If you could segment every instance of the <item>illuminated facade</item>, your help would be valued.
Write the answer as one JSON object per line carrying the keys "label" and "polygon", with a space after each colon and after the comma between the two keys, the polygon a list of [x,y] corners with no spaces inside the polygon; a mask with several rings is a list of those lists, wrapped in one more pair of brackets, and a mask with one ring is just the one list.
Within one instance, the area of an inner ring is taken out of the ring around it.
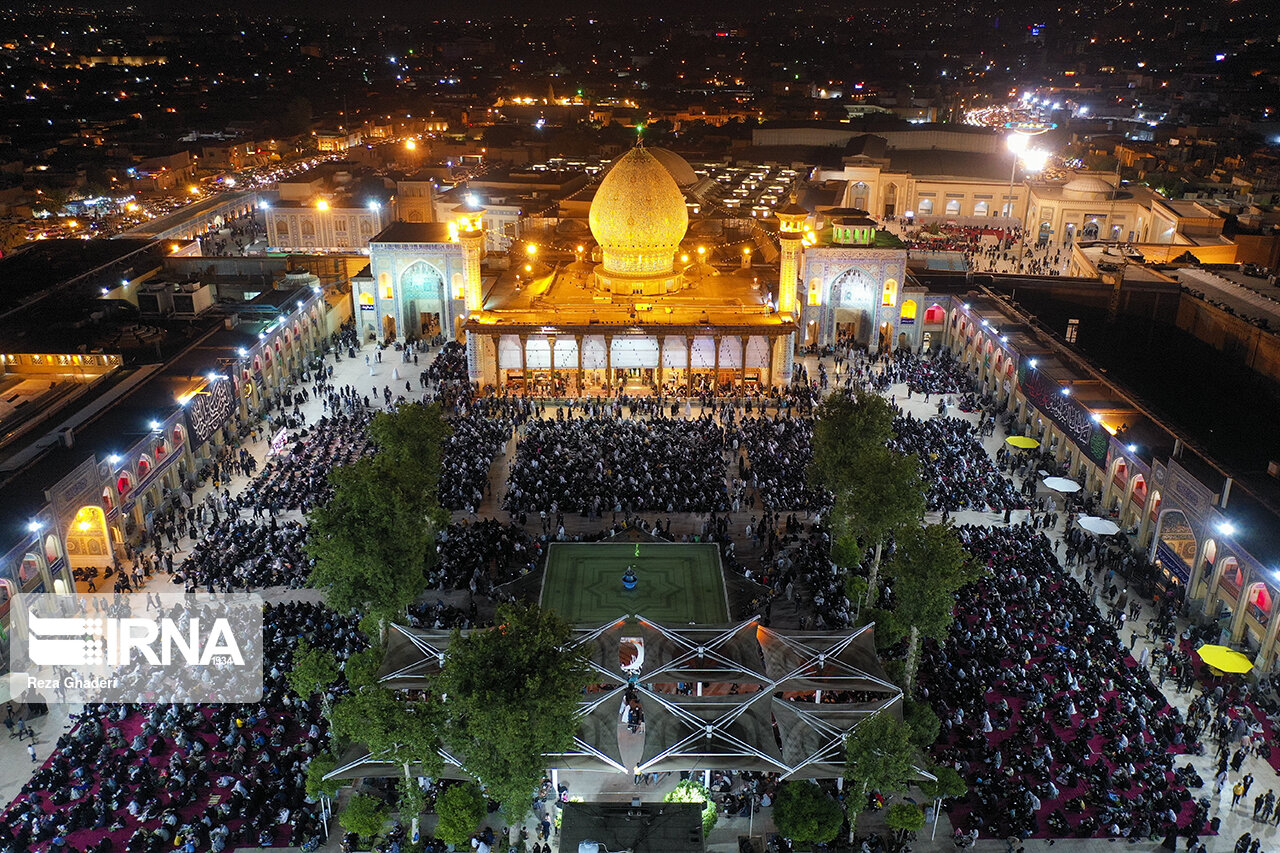
{"label": "illuminated facade", "polygon": [[[436,223],[395,223],[370,241],[371,267],[353,280],[354,309],[364,336],[384,341],[442,334],[466,339],[471,377],[481,385],[532,394],[695,393],[714,387],[747,393],[790,382],[796,347],[850,340],[872,347],[921,346],[914,301],[906,291],[906,252],[893,236],[879,233],[864,211],[831,211],[819,221],[794,200],[777,212],[776,232],[755,218],[710,218],[691,188],[700,178],[677,154],[637,147],[615,160],[596,187],[585,217],[543,217],[504,252],[492,252],[488,234],[489,211],[470,202],[452,208]],[[757,256],[768,266],[752,266]]]}

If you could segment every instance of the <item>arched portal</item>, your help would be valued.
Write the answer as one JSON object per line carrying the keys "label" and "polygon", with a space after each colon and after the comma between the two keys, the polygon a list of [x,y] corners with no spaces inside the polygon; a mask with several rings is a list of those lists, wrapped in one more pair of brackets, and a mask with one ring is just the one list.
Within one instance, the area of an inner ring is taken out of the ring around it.
{"label": "arched portal", "polygon": [[1244,584],[1244,572],[1237,559],[1233,557],[1224,558],[1218,571],[1219,576],[1218,587],[1219,593],[1225,593],[1233,602],[1237,600]]}
{"label": "arched portal", "polygon": [[111,549],[105,514],[101,507],[86,504],[77,511],[68,527],[66,542],[66,550],[69,564],[74,568],[87,567],[104,567],[111,562]]}
{"label": "arched portal", "polygon": [[1249,586],[1245,599],[1248,614],[1264,626],[1268,623],[1273,609],[1273,597],[1268,587],[1263,583],[1255,583]]}
{"label": "arched portal", "polygon": [[837,340],[852,341],[865,346],[870,339],[874,300],[878,287],[869,274],[858,268],[850,268],[841,273],[832,280],[829,300],[834,316],[833,337]]}
{"label": "arched portal", "polygon": [[416,261],[403,271],[400,277],[400,288],[401,313],[405,335],[418,336],[440,334],[440,317],[445,296],[443,274],[433,266],[423,261]]}
{"label": "arched portal", "polygon": [[22,591],[27,592],[37,591],[43,583],[42,563],[39,556],[33,552],[27,552],[19,563],[18,576]]}
{"label": "arched portal", "polygon": [[[1185,515],[1179,510],[1171,510],[1163,515],[1159,525],[1158,539],[1155,557],[1156,564],[1171,578],[1177,577],[1180,583],[1187,583],[1190,579],[1199,544]],[[1207,581],[1209,573],[1203,572],[1200,577],[1202,581]],[[1192,594],[1197,595],[1193,589]]]}

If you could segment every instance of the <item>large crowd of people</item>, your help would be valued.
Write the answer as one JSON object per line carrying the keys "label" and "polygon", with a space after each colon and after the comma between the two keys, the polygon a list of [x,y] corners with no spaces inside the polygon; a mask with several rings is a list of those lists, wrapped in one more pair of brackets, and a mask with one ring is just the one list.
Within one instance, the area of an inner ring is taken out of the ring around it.
{"label": "large crowd of people", "polygon": [[268,587],[298,588],[306,583],[312,561],[305,553],[306,527],[298,521],[278,521],[273,514],[264,520],[231,516],[210,527],[177,568],[175,578],[185,583],[187,591],[204,590],[210,592],[251,591]]}
{"label": "large crowd of people", "polygon": [[247,486],[240,498],[241,505],[260,507],[269,512],[276,513],[289,510],[306,510],[326,502],[332,496],[332,487],[327,476],[333,468],[353,462],[371,451],[367,430],[372,411],[362,407],[351,412],[339,411],[321,418],[314,424],[289,437],[280,451],[269,458],[258,477]]}
{"label": "large crowd of people", "polygon": [[1184,783],[1195,774],[1177,766],[1177,755],[1189,747],[1180,713],[1170,707],[1145,670],[1128,655],[1112,621],[1103,616],[1080,585],[1060,567],[1048,539],[1024,524],[1001,528],[963,527],[958,531],[967,551],[987,569],[983,579],[959,592],[956,609],[957,621],[945,642],[925,649],[920,668],[920,688],[943,722],[937,757],[958,767],[971,792],[953,814],[953,822],[991,837],[1108,837],[1141,840],[1202,831],[1208,807],[1195,801]]}
{"label": "large crowd of people", "polygon": [[469,590],[472,595],[492,596],[495,588],[531,571],[539,565],[545,553],[542,543],[534,540],[524,527],[501,523],[493,519],[484,519],[477,521],[451,524],[438,538],[436,545],[437,559],[430,572],[429,587],[435,590]]}
{"label": "large crowd of people", "polygon": [[891,445],[895,450],[918,456],[922,476],[927,485],[926,506],[930,510],[997,512],[1025,508],[1027,504],[1016,486],[999,472],[982,446],[976,429],[969,421],[955,417],[939,417],[920,419],[907,415],[894,417],[893,428],[896,436]]}
{"label": "large crowd of people", "polygon": [[743,418],[736,426],[736,437],[746,454],[739,462],[739,476],[754,487],[764,507],[779,510],[811,510],[823,505],[826,501],[822,491],[807,482],[807,469],[813,453],[813,422],[811,417],[772,417],[763,415]]}
{"label": "large crowd of people", "polygon": [[709,416],[686,420],[660,418],[641,420],[601,415],[582,418],[531,421],[525,428],[511,469],[505,506],[514,513],[577,512],[594,519],[610,513],[650,511],[703,513],[730,508],[726,489],[724,429]]}
{"label": "large crowd of people", "polygon": [[442,472],[439,493],[440,505],[449,510],[464,510],[473,514],[489,492],[489,474],[494,458],[501,453],[505,444],[512,437],[513,421],[506,417],[490,417],[481,410],[471,414],[450,418],[451,433],[444,443],[441,462]]}
{"label": "large crowd of people", "polygon": [[[476,396],[462,346],[450,343],[417,375],[421,397],[442,402],[453,431],[442,448],[440,502],[456,515],[438,537],[427,569],[429,593],[406,608],[408,625],[439,630],[474,627],[544,562],[548,542],[600,540],[632,526],[664,540],[717,543],[725,569],[758,584],[749,605],[767,625],[773,611],[788,611],[801,629],[836,631],[856,624],[861,603],[832,557],[826,495],[805,478],[813,450],[812,404],[832,384],[936,396],[941,407],[984,408],[968,372],[945,351],[927,359],[903,352],[874,359],[839,347],[831,376],[821,364],[811,377],[801,364],[788,392],[748,401],[706,394],[698,399],[623,397],[567,400],[551,408],[518,396]],[[1103,837],[1136,840],[1212,832],[1209,803],[1191,794],[1202,781],[1179,754],[1198,751],[1200,734],[1219,739],[1220,762],[1233,761],[1225,744],[1241,736],[1243,697],[1200,697],[1187,723],[1164,699],[1150,673],[1189,688],[1195,670],[1186,638],[1180,644],[1168,605],[1158,623],[1164,650],[1156,658],[1128,655],[1117,627],[1126,608],[1107,579],[1081,587],[1060,564],[1043,529],[1057,527],[1057,504],[1031,501],[1040,459],[1003,449],[994,461],[980,440],[994,419],[894,417],[892,448],[919,457],[929,510],[1005,513],[1035,505],[1042,515],[1001,527],[959,527],[962,544],[985,569],[982,579],[957,593],[956,622],[945,642],[923,645],[917,694],[939,714],[942,734],[931,756],[962,773],[970,791],[951,811],[959,837]],[[288,603],[266,608],[266,687],[261,704],[214,706],[99,705],[88,708],[0,819],[0,853],[164,853],[310,844],[322,835],[317,808],[305,798],[305,768],[311,756],[328,745],[320,701],[297,699],[284,679],[299,637],[344,657],[364,644],[351,621],[315,604]],[[116,574],[117,588],[133,589],[156,572],[195,592],[298,588],[309,576],[305,522],[282,517],[327,501],[329,471],[371,452],[366,428],[379,399],[328,384],[332,371],[319,370],[312,387],[285,392],[274,427],[288,430],[259,473],[250,453],[226,449],[215,462],[215,489],[190,505],[158,513],[149,530],[154,556],[138,550],[133,571]],[[713,786],[726,813],[744,815],[769,804],[777,787],[771,777],[718,775]],[[1100,572],[1133,567],[1131,558],[1073,529],[1065,539],[1067,565],[1092,562]],[[490,469],[515,437],[502,503],[511,520],[491,519]],[[300,404],[319,399],[324,416],[308,423]],[[416,365],[424,347],[411,345],[398,354],[404,365]],[[254,479],[234,496],[227,481],[237,473]],[[1113,603],[1111,617],[1096,608],[1098,591]],[[565,514],[576,514],[586,522],[566,532]],[[346,334],[336,340],[355,358],[355,342]],[[853,575],[867,574],[868,549]]]}
{"label": "large crowd of people", "polygon": [[86,707],[72,731],[61,735],[51,760],[37,771],[0,818],[0,853],[61,853],[72,850],[90,853],[159,853],[232,850],[241,847],[302,846],[323,836],[318,807],[306,801],[305,772],[310,758],[324,748],[326,724],[319,701],[301,699],[292,693],[285,677],[299,637],[344,658],[365,644],[353,622],[317,604],[285,603],[264,610],[264,688],[262,702],[247,704],[193,705],[101,705]]}

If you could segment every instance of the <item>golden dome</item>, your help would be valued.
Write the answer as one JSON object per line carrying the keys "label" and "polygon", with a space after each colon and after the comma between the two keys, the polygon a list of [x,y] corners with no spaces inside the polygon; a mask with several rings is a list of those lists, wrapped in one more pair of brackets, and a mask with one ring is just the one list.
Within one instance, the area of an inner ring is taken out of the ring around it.
{"label": "golden dome", "polygon": [[675,180],[661,162],[642,147],[635,147],[617,161],[600,184],[589,211],[589,226],[603,253],[603,270],[617,274],[638,276],[657,275],[671,272],[675,255],[688,227],[688,215],[683,195]]}

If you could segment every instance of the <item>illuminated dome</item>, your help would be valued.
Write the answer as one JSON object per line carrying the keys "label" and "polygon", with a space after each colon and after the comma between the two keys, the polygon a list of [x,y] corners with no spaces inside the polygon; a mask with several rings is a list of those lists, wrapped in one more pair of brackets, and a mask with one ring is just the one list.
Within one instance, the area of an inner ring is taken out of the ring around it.
{"label": "illuminated dome", "polygon": [[[652,155],[668,172],[683,191],[698,183],[699,177],[694,171],[692,167],[684,158],[668,149],[655,147],[646,147],[645,151]],[[623,154],[613,160],[605,168],[606,174],[627,154]]]}
{"label": "illuminated dome", "polygon": [[589,211],[589,227],[602,250],[604,272],[622,276],[657,276],[672,272],[674,257],[688,228],[688,215],[683,195],[678,185],[661,161],[643,147],[635,147],[617,161],[600,184]]}
{"label": "illuminated dome", "polygon": [[1115,189],[1107,180],[1094,176],[1080,176],[1067,183],[1063,188],[1067,198],[1082,200],[1096,200],[1109,198]]}

